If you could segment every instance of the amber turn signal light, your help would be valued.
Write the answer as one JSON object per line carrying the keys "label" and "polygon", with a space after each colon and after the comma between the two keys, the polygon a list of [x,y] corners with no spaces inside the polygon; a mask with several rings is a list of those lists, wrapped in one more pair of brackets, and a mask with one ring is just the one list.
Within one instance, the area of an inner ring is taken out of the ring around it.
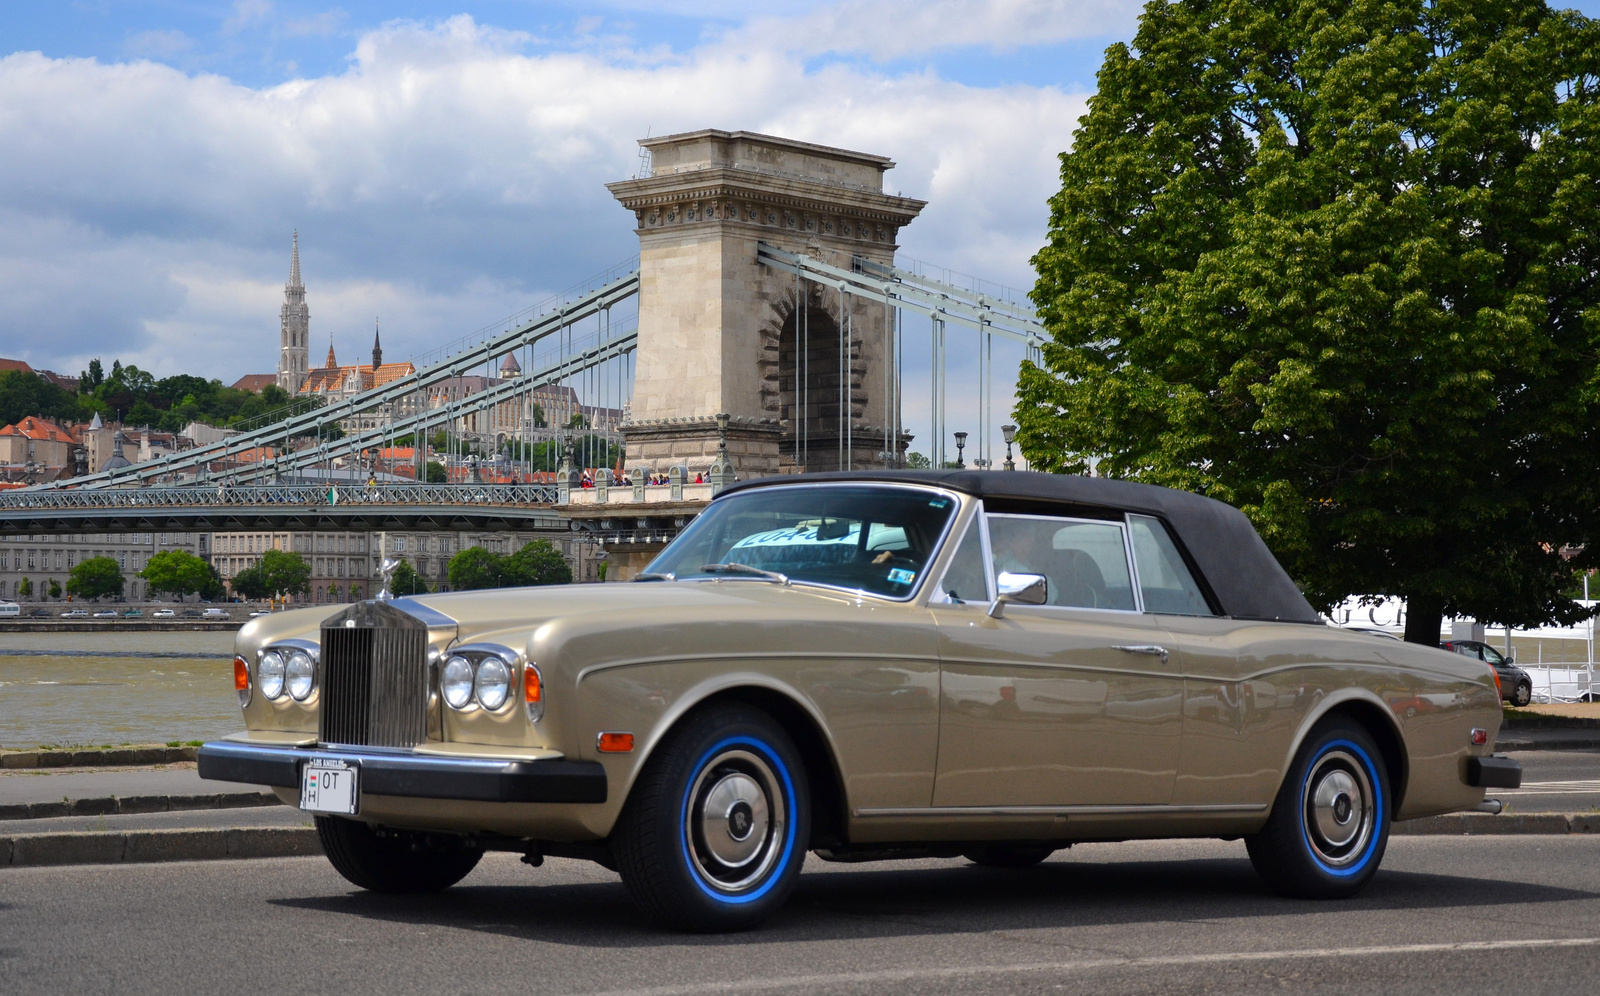
{"label": "amber turn signal light", "polygon": [[634,734],[626,732],[603,732],[598,735],[598,751],[612,753],[619,753],[632,752],[634,745]]}
{"label": "amber turn signal light", "polygon": [[233,663],[234,680],[236,691],[245,691],[249,689],[249,665],[243,657],[235,656]]}
{"label": "amber turn signal light", "polygon": [[530,704],[542,702],[542,681],[541,676],[537,668],[531,665],[524,668],[524,685],[525,701]]}

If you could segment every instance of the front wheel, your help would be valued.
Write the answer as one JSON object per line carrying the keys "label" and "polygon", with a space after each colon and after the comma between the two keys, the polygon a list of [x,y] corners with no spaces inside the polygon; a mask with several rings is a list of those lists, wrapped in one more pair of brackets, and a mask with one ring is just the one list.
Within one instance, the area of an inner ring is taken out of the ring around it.
{"label": "front wheel", "polygon": [[635,783],[611,841],[625,887],[643,911],[665,927],[702,932],[741,930],[757,925],[783,904],[797,879],[809,844],[810,804],[806,776],[800,756],[784,729],[764,713],[742,705],[711,708],[687,719],[665,737]]}
{"label": "front wheel", "polygon": [[1519,682],[1515,688],[1512,699],[1512,704],[1519,707],[1523,707],[1529,705],[1531,701],[1531,682],[1524,680]]}
{"label": "front wheel", "polygon": [[1262,831],[1245,839],[1253,866],[1270,887],[1282,894],[1304,898],[1342,898],[1358,892],[1376,873],[1386,847],[1390,821],[1390,791],[1382,755],[1369,733],[1349,720],[1335,719],[1317,725],[1299,750]]}
{"label": "front wheel", "polygon": [[416,893],[437,892],[456,884],[475,868],[483,851],[462,845],[438,835],[422,835],[400,832],[382,835],[364,823],[344,818],[317,816],[315,822],[318,838],[329,861],[342,876],[360,888],[382,893]]}

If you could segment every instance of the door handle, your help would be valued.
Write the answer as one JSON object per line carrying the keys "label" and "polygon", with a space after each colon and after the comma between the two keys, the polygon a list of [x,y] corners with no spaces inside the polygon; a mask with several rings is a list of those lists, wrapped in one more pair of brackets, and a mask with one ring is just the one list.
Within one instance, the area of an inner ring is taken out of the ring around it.
{"label": "door handle", "polygon": [[1125,652],[1144,655],[1159,656],[1164,664],[1169,662],[1169,652],[1166,648],[1156,645],[1117,645],[1112,648]]}

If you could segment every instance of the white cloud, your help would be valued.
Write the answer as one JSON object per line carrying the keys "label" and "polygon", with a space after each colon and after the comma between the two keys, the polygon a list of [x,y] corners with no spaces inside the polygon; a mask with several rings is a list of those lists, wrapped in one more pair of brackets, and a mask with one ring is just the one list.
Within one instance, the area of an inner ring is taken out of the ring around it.
{"label": "white cloud", "polygon": [[419,355],[637,252],[631,221],[602,185],[635,171],[638,136],[707,127],[742,128],[889,155],[901,164],[886,177],[889,189],[931,201],[923,215],[901,234],[905,253],[1020,287],[1032,281],[1027,259],[1043,241],[1047,198],[1057,185],[1057,160],[1085,106],[1084,96],[1041,87],[980,88],[955,84],[928,72],[893,76],[843,64],[815,69],[779,47],[709,45],[684,56],[528,53],[526,37],[458,17],[438,24],[392,23],[361,37],[346,73],[256,89],[147,62],[110,64],[21,53],[0,64],[0,295],[0,355],[21,355],[37,365],[75,371],[92,356],[123,357],[162,375],[188,371],[224,379],[273,369],[290,230],[299,227],[315,344],[334,332],[341,355],[369,347],[372,315],[382,314],[387,356]]}
{"label": "white cloud", "polygon": [[232,6],[232,13],[221,25],[222,34],[233,34],[266,22],[273,14],[274,4],[269,0],[235,0]]}

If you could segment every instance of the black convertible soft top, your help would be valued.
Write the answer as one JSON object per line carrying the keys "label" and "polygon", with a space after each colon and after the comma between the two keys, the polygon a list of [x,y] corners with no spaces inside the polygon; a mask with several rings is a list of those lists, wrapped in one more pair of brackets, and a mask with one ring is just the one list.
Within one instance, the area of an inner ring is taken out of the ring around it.
{"label": "black convertible soft top", "polygon": [[935,485],[981,498],[1008,498],[1061,503],[1150,514],[1163,520],[1172,528],[1220,604],[1223,613],[1234,618],[1312,623],[1322,622],[1242,512],[1224,503],[1192,493],[1120,480],[1019,471],[928,470],[838,472],[772,476],[736,483],[721,494],[726,495],[754,487],[803,483],[884,481]]}

